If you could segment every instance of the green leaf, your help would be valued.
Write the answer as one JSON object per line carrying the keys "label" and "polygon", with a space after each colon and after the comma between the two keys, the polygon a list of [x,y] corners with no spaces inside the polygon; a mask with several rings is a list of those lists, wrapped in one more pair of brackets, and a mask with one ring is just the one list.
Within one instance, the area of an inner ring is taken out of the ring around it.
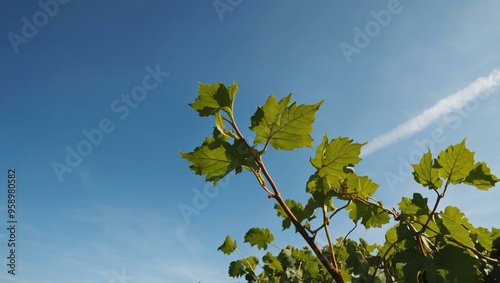
{"label": "green leaf", "polygon": [[252,246],[257,245],[258,248],[266,250],[268,246],[269,242],[271,244],[274,239],[274,237],[270,230],[266,228],[260,229],[262,228],[251,228],[246,234],[244,238],[245,240],[243,241],[250,243],[251,245]]}
{"label": "green leaf", "polygon": [[442,178],[449,179],[453,184],[457,184],[461,182],[468,176],[470,172],[474,167],[474,153],[469,150],[465,147],[465,139],[460,143],[455,145],[449,146],[446,150],[441,152],[438,157],[437,160],[439,167],[439,171]]}
{"label": "green leaf", "polygon": [[246,274],[245,269],[245,267],[242,260],[236,260],[238,261],[233,261],[230,263],[228,272],[231,277],[240,277]]}
{"label": "green leaf", "polygon": [[478,242],[482,247],[488,251],[491,251],[492,249],[492,240],[490,236],[490,232],[488,229],[481,227],[479,227],[475,229],[473,233]]}
{"label": "green leaf", "polygon": [[256,171],[260,170],[258,165],[256,162],[256,157],[260,154],[253,148],[247,148],[246,144],[242,141],[238,139],[235,139],[233,144],[231,148],[232,156],[237,165],[236,172],[237,174],[241,172],[241,167],[251,171],[257,172]]}
{"label": "green leaf", "polygon": [[396,268],[395,269],[395,276],[396,282],[415,283],[419,283],[418,276],[419,272],[425,269],[424,261],[422,258],[421,254],[414,249],[407,249],[399,252],[394,255],[393,264]]}
{"label": "green leaf", "polygon": [[473,257],[465,250],[456,246],[449,245],[446,246],[434,255],[434,264],[437,270],[438,282],[483,282],[481,274],[478,269],[479,261]]}
{"label": "green leaf", "polygon": [[353,242],[354,241],[347,241],[346,248],[347,252],[349,255],[346,261],[349,267],[353,269],[354,274],[358,274],[356,275],[367,273],[369,269],[369,265],[368,262],[363,254],[364,253],[361,253]]}
{"label": "green leaf", "polygon": [[380,248],[379,253],[381,256],[385,256],[385,258],[390,258],[396,254],[402,251],[409,250],[415,250],[417,246],[416,240],[414,238],[415,232],[410,229],[407,225],[403,224],[397,224],[386,231],[385,237],[386,241],[384,245]]}
{"label": "green leaf", "polygon": [[[297,220],[301,223],[305,220],[310,221],[316,217],[314,211],[318,206],[318,205],[313,199],[309,199],[308,204],[304,207],[301,203],[294,200],[287,199],[285,202],[288,207],[295,216]],[[282,226],[284,230],[290,228],[292,222],[283,209],[279,204],[275,204],[274,208],[276,209],[277,215],[283,218]]]}
{"label": "green leaf", "polygon": [[229,236],[230,235],[226,236],[225,240],[221,246],[217,249],[220,250],[224,253],[229,255],[230,254],[235,250],[237,246],[236,241],[232,240],[233,239]]}
{"label": "green leaf", "polygon": [[349,216],[356,224],[361,218],[361,222],[365,227],[367,229],[371,227],[382,227],[382,225],[387,223],[391,220],[387,212],[373,205],[363,203],[358,201],[355,201],[348,205],[346,209],[349,210]]}
{"label": "green leaf", "polygon": [[443,224],[449,232],[450,235],[456,240],[462,243],[471,247],[474,247],[474,243],[473,243],[469,234],[469,229],[473,228],[466,217],[457,207],[451,206],[447,206],[444,212],[440,214],[442,218]]}
{"label": "green leaf", "polygon": [[374,194],[377,189],[379,185],[375,183],[367,176],[358,176],[353,174],[349,174],[347,178],[348,178],[347,185],[349,189],[352,193],[354,193],[364,199],[368,199],[369,198]]}
{"label": "green leaf", "polygon": [[298,259],[293,255],[293,250],[295,249],[293,246],[289,245],[284,249],[282,249],[277,258],[279,259],[283,267],[293,266]]}
{"label": "green leaf", "polygon": [[251,256],[244,259],[245,265],[248,269],[254,271],[256,267],[258,264],[258,258],[254,256]]}
{"label": "green leaf", "polygon": [[237,161],[238,156],[231,145],[227,142],[220,139],[212,138],[206,138],[202,146],[196,147],[194,151],[187,153],[179,151],[180,155],[185,159],[192,163],[189,168],[194,171],[198,175],[206,175],[206,181],[213,181],[215,186],[220,179],[221,179],[229,173],[239,165]]}
{"label": "green leaf", "polygon": [[442,180],[440,178],[438,169],[433,167],[434,166],[432,156],[430,149],[428,149],[428,152],[422,156],[419,164],[412,164],[414,171],[413,173],[415,181],[430,189],[435,189],[440,188],[442,184]]}
{"label": "green leaf", "polygon": [[240,277],[244,275],[253,279],[254,279],[255,275],[253,272],[258,264],[258,260],[255,256],[251,256],[246,258],[239,260],[231,262],[229,268],[228,272],[231,277]]}
{"label": "green leaf", "polygon": [[[218,113],[215,113],[215,119],[216,129],[219,137],[225,139],[223,140],[227,141],[229,136],[235,139],[239,139],[239,137],[231,130],[227,130],[225,126],[225,121],[221,113],[220,112],[216,112]],[[216,136],[214,133],[214,137]]]}
{"label": "green leaf", "polygon": [[[500,247],[500,229],[493,227],[490,234],[490,238],[492,241],[494,246],[496,246]],[[500,252],[500,249],[498,249],[499,250]]]}
{"label": "green leaf", "polygon": [[329,185],[326,181],[326,177],[321,177],[316,173],[311,175],[306,185],[306,192],[310,193],[313,197],[309,200],[308,205],[312,208],[317,208],[326,205],[328,211],[334,211],[335,209],[332,198],[335,194],[335,191]]}
{"label": "green leaf", "polygon": [[229,88],[224,85],[220,83],[206,84],[199,83],[199,91],[198,89],[199,96],[195,100],[195,101],[189,105],[198,112],[200,116],[208,116],[213,115],[217,113],[221,110],[223,110],[227,113],[232,116],[232,111],[234,99],[236,93],[239,87],[234,81],[233,83]]}
{"label": "green leaf", "polygon": [[495,186],[496,182],[500,181],[495,175],[490,173],[490,170],[487,165],[483,162],[477,162],[474,167],[469,173],[464,182],[471,185],[475,186],[478,190],[487,190]]}
{"label": "green leaf", "polygon": [[316,154],[314,158],[310,158],[310,161],[313,166],[317,169],[319,169],[323,167],[323,161],[326,157],[325,154],[329,144],[328,137],[329,136],[325,133],[321,143],[318,146],[316,150]]}
{"label": "green leaf", "polygon": [[353,140],[346,137],[339,137],[334,139],[327,143],[324,141],[328,138],[326,134],[318,148],[315,157],[310,159],[311,163],[318,171],[320,176],[328,176],[333,177],[327,180],[334,186],[338,184],[338,178],[347,175],[344,172],[343,168],[347,166],[351,166],[357,163],[362,159],[359,156],[361,151],[361,147],[365,144],[354,143]]}
{"label": "green leaf", "polygon": [[[412,199],[407,198],[403,197],[401,202],[398,204],[401,211],[402,212],[401,217],[407,217],[411,219],[413,227],[417,230],[420,230],[427,221],[431,212],[427,205],[428,199],[423,197],[420,193],[414,193]],[[430,221],[426,227],[431,228],[425,230],[428,236],[435,236],[439,233],[440,229],[437,225],[435,221]]]}
{"label": "green leaf", "polygon": [[282,225],[283,230],[290,228],[291,224],[291,220],[289,219],[287,215],[283,209],[279,204],[275,204],[274,207],[277,212],[277,215],[283,218]]}
{"label": "green leaf", "polygon": [[267,252],[263,257],[263,262],[265,263],[264,270],[265,270],[270,274],[275,274],[279,272],[283,271],[283,268],[280,261],[273,255],[269,252]]}
{"label": "green leaf", "polygon": [[295,102],[289,105],[293,96],[290,94],[278,102],[272,94],[267,100],[263,106],[258,108],[254,115],[251,118],[251,125],[250,129],[255,132],[256,136],[254,142],[255,144],[268,143],[275,149],[290,150],[306,146],[311,148],[313,139],[310,135],[312,129],[312,125],[315,119],[314,114],[319,108],[323,101],[312,105],[306,104],[297,105]]}
{"label": "green leaf", "polygon": [[401,202],[398,204],[400,209],[403,214],[412,215],[428,215],[430,212],[429,207],[428,209],[427,203],[428,199],[423,197],[422,195],[418,193],[414,193],[412,199],[407,198],[403,197]]}

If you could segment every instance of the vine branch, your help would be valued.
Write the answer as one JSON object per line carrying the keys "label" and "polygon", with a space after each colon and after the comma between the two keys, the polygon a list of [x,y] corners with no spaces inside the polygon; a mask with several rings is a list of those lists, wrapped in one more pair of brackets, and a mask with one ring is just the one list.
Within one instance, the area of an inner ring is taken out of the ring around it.
{"label": "vine branch", "polygon": [[273,194],[268,196],[270,198],[274,198],[278,203],[295,227],[297,232],[302,236],[322,263],[334,280],[339,283],[345,283],[341,275],[341,271],[331,263],[313,238],[300,223],[281,196],[277,186],[265,166],[260,155],[256,155],[252,147],[247,142],[237,126],[234,117],[231,117],[230,123],[241,141],[252,155],[254,160],[260,168],[262,173],[272,189]]}

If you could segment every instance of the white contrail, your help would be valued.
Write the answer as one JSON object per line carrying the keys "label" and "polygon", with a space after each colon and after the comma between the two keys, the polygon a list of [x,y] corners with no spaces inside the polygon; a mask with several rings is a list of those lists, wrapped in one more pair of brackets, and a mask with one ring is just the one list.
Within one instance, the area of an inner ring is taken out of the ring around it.
{"label": "white contrail", "polygon": [[470,101],[475,99],[484,92],[492,92],[500,83],[500,70],[495,69],[486,77],[481,77],[477,79],[472,83],[466,87],[440,100],[434,105],[427,109],[417,116],[397,126],[391,130],[376,137],[363,147],[362,154],[365,157],[387,146],[405,139],[424,129],[442,116],[456,110],[460,109]]}

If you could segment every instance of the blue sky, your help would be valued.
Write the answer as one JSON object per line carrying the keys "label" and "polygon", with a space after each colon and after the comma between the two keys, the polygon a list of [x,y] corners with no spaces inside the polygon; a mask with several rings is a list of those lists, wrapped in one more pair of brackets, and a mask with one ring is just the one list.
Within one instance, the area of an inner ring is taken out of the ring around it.
{"label": "blue sky", "polygon": [[[7,169],[16,168],[17,192],[17,222],[16,276],[9,275],[7,265],[0,264],[0,282],[38,282],[152,282],[232,282],[227,275],[228,263],[239,258],[224,255],[216,250],[228,233],[236,239],[247,257],[254,252],[241,243],[245,232],[252,227],[271,227],[280,246],[305,244],[293,231],[282,232],[272,204],[250,174],[229,175],[215,192],[188,169],[188,163],[180,158],[177,150],[190,151],[211,133],[212,119],[201,119],[188,105],[197,95],[198,82],[230,84],[235,79],[241,88],[236,98],[236,118],[248,138],[249,118],[271,93],[281,98],[291,92],[299,103],[312,103],[326,99],[316,116],[313,134],[315,147],[326,131],[332,137],[348,136],[357,141],[374,144],[356,169],[358,174],[367,174],[381,186],[375,196],[390,207],[417,190],[433,200],[434,196],[416,185],[406,168],[428,145],[435,153],[466,138],[468,147],[476,152],[476,160],[486,161],[494,174],[500,175],[500,86],[500,2],[496,1],[353,1],[225,1],[45,1],[3,1],[0,5],[1,33],[0,50],[2,65],[0,164],[2,185],[7,183]],[[314,150],[307,148],[289,152],[267,152],[267,165],[286,198],[305,199],[304,185],[313,168],[308,161]],[[449,191],[441,206],[457,204],[477,226],[499,227],[498,187],[484,193],[464,186]],[[3,188],[0,198],[0,263],[8,256],[7,195]],[[178,209],[183,205],[194,207],[193,200],[205,190],[213,194],[187,222]],[[67,164],[67,154],[79,148],[86,156],[70,160],[75,167],[57,175],[53,164]],[[384,229],[365,231],[360,227],[353,236],[381,242]],[[342,235],[353,226],[349,219],[335,223],[334,236]],[[132,92],[139,94],[137,101],[126,100]],[[97,128],[93,143],[82,132],[95,133]]]}

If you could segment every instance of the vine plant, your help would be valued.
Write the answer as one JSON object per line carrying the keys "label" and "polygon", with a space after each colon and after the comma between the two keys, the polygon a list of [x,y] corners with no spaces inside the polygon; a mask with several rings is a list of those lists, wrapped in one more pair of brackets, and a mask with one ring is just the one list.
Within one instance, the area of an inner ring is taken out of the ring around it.
{"label": "vine plant", "polygon": [[[234,82],[229,86],[219,83],[199,84],[199,95],[190,106],[203,117],[212,116],[216,119],[212,136],[206,137],[203,143],[192,152],[180,152],[181,156],[191,163],[190,167],[197,175],[206,175],[206,181],[216,183],[234,170],[237,175],[244,170],[252,172],[269,199],[275,199],[277,215],[283,218],[283,230],[293,227],[308,244],[302,248],[290,246],[279,248],[277,256],[268,251],[268,244],[276,247],[273,234],[266,228],[251,228],[244,237],[244,241],[268,252],[262,258],[262,264],[255,255],[230,262],[229,275],[233,277],[244,277],[249,282],[489,282],[498,282],[500,277],[500,230],[473,226],[457,207],[449,206],[439,211],[439,204],[453,185],[466,184],[481,190],[489,190],[499,181],[484,162],[474,162],[474,153],[465,147],[465,140],[444,150],[434,157],[429,149],[417,164],[412,164],[415,181],[436,194],[434,203],[429,207],[429,200],[416,192],[411,198],[403,197],[397,208],[388,208],[372,197],[378,187],[368,176],[359,176],[352,168],[359,162],[362,144],[345,137],[331,139],[325,134],[310,162],[315,170],[306,183],[306,192],[311,196],[306,203],[284,199],[266,166],[263,157],[270,146],[276,150],[291,150],[302,147],[313,147],[311,133],[316,111],[320,108],[322,101],[315,104],[298,104],[292,101],[291,94],[278,101],[272,94],[251,118],[250,129],[256,134],[252,143],[246,140],[236,123],[233,105],[239,86]],[[347,211],[356,228],[359,222],[367,229],[395,222],[386,232],[384,244],[369,244],[363,239],[356,241],[349,238],[350,230],[346,235],[335,240],[331,238],[330,229],[338,212]],[[219,250],[227,254],[238,252],[236,242],[228,235]],[[315,239],[323,232],[328,244],[323,247],[319,246]]]}

